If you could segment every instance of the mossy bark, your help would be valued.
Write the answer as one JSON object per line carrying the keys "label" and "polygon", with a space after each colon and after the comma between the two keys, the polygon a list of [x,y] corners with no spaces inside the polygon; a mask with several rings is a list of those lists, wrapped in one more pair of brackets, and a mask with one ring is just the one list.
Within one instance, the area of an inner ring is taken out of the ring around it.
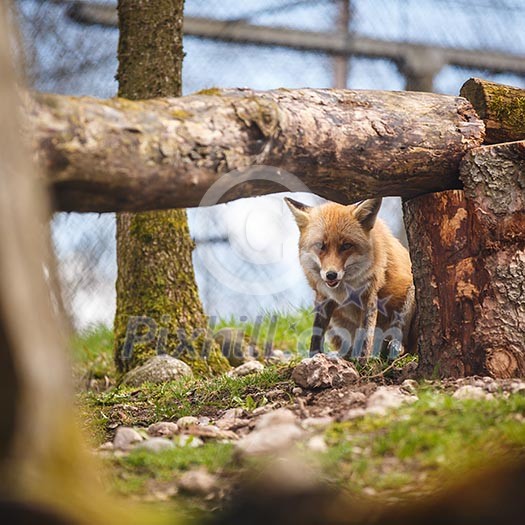
{"label": "mossy bark", "polygon": [[[122,372],[142,363],[156,353],[166,353],[177,356],[189,364],[198,373],[212,373],[222,371],[230,367],[216,346],[209,342],[206,333],[207,323],[199,297],[192,264],[193,243],[190,237],[185,210],[170,210],[160,212],[138,213],[122,213],[117,215],[117,255],[118,267],[117,290],[117,308],[115,320],[115,360],[118,370]],[[181,95],[181,75],[183,55],[182,40],[183,0],[165,0],[154,2],[143,0],[119,0],[118,6],[120,34],[118,51],[119,59],[119,96],[134,100]]]}

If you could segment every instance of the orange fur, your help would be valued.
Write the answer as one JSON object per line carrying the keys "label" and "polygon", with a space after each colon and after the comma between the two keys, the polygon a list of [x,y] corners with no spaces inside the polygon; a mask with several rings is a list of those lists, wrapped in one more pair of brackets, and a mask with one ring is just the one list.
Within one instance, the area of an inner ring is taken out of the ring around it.
{"label": "orange fur", "polygon": [[328,203],[315,207],[309,207],[290,199],[286,199],[300,229],[299,253],[301,263],[309,283],[316,293],[317,306],[330,301],[336,304],[328,326],[320,324],[321,328],[328,327],[335,345],[340,349],[352,347],[355,356],[358,345],[361,356],[368,357],[384,345],[384,341],[398,340],[409,353],[415,351],[415,339],[412,327],[414,314],[414,293],[410,259],[407,251],[382,221],[376,218],[382,199],[372,199],[357,205],[346,206],[334,203]]}

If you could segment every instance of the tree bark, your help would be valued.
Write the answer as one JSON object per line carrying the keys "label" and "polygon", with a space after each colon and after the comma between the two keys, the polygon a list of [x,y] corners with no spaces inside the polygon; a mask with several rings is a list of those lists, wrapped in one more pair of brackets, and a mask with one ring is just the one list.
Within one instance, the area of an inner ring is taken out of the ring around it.
{"label": "tree bark", "polygon": [[[421,93],[321,90],[279,90],[264,92],[216,89],[188,97],[135,102],[119,99],[106,101],[40,94],[30,107],[33,143],[55,199],[57,209],[72,211],[132,211],[213,204],[238,198],[282,191],[311,191],[332,200],[347,203],[374,196],[399,195],[410,197],[429,192],[461,187],[457,168],[465,152],[483,142],[484,126],[466,100],[456,97]],[[277,168],[248,174],[243,184],[239,172],[257,164]],[[206,195],[207,190],[220,179],[220,184]],[[283,170],[293,173],[297,178],[286,176]]]}
{"label": "tree bark", "polygon": [[[183,209],[138,214],[124,213],[117,215],[117,307],[115,319],[115,360],[118,370],[122,372],[143,362],[157,353],[166,353],[177,356],[190,364],[196,372],[205,373],[219,372],[228,368],[228,364],[216,347],[211,347],[206,360],[201,355],[206,339],[207,322],[197,290],[192,262],[193,242],[189,234],[186,213]],[[119,46],[119,96],[134,99],[181,95],[183,0],[164,0],[160,2],[137,2],[133,0],[120,0],[118,6],[120,31]],[[144,329],[153,332],[144,338]],[[147,325],[140,322],[147,317]],[[135,170],[130,165],[130,175]]]}
{"label": "tree bark", "polygon": [[12,61],[14,49],[22,49],[12,25],[16,17],[9,2],[0,2],[0,155],[0,454],[0,520],[4,523],[37,523],[44,525],[71,523],[96,525],[120,523],[139,524],[137,513],[110,503],[110,499],[100,485],[100,471],[93,468],[93,460],[83,449],[75,421],[71,375],[66,348],[65,325],[57,312],[55,299],[59,294],[58,290],[49,290],[55,271],[47,222],[51,212],[30,160],[29,147],[22,139],[19,92],[21,83],[16,77]]}
{"label": "tree bark", "polygon": [[489,144],[521,140],[525,140],[525,90],[476,78],[471,78],[462,86],[460,94],[471,102],[480,117],[484,120],[486,127],[486,135],[485,142]]}
{"label": "tree bark", "polygon": [[476,148],[467,154],[461,165],[461,176],[465,191],[449,191],[421,196],[405,202],[405,219],[411,252],[418,308],[419,348],[419,370],[423,376],[458,377],[477,374],[502,378],[525,375],[525,141]]}

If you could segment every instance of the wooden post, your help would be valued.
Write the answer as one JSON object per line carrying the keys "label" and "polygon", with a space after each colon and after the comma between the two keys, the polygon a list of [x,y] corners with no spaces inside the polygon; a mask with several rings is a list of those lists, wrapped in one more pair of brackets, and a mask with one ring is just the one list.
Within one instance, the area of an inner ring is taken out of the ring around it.
{"label": "wooden post", "polygon": [[417,320],[419,329],[419,371],[423,376],[456,377],[477,374],[501,378],[525,375],[525,141],[476,148],[467,154],[461,164],[461,177],[466,191],[448,191],[424,195],[404,202],[405,220],[412,258],[418,308]]}

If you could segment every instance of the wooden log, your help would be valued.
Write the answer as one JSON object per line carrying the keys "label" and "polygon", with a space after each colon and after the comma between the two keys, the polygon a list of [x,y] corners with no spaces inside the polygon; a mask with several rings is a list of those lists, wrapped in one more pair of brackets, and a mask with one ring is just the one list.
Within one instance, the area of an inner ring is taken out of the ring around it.
{"label": "wooden log", "polygon": [[486,135],[485,142],[489,144],[521,140],[525,140],[525,90],[476,78],[471,78],[462,86],[460,94],[471,102],[480,117],[484,120],[486,127]]}
{"label": "wooden log", "polygon": [[420,373],[425,376],[457,377],[478,374],[501,378],[525,375],[525,142],[479,147],[468,153],[461,165],[461,178],[466,190],[427,194],[404,203],[405,220],[412,258],[418,308],[417,319],[419,331],[418,348]]}
{"label": "wooden log", "polygon": [[[483,142],[484,128],[468,101],[459,97],[420,93],[302,89],[261,92],[239,89],[212,90],[193,96],[135,102],[122,99],[102,100],[54,95],[36,95],[28,105],[34,147],[47,184],[53,192],[57,209],[68,211],[131,211],[196,206],[280,191],[310,191],[344,204],[373,196],[394,195],[414,196],[426,192],[459,187],[458,165],[465,152]],[[242,178],[249,166],[271,166]],[[221,183],[203,199],[208,189],[220,179]],[[293,173],[297,177],[285,177],[284,170]],[[233,176],[223,177],[234,170]]]}

